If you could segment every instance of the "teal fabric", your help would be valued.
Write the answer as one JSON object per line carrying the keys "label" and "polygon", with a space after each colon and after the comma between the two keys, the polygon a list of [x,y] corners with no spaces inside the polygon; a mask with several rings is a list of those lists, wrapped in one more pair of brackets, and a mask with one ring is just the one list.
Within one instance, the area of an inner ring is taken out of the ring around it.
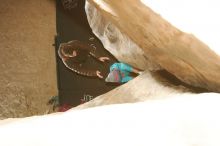
{"label": "teal fabric", "polygon": [[133,79],[134,78],[130,76],[126,76],[122,78],[121,82],[124,83],[129,81]]}
{"label": "teal fabric", "polygon": [[134,78],[128,75],[130,75],[130,72],[132,72],[132,67],[129,65],[125,63],[113,63],[115,64],[111,65],[110,70],[111,71],[115,69],[119,70],[121,74],[122,78],[121,81],[122,83],[130,81],[130,80]]}

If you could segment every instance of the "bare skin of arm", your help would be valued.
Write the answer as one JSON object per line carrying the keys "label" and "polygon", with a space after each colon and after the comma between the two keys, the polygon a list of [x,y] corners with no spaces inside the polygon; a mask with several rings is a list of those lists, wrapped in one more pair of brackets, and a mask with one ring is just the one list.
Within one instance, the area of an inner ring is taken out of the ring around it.
{"label": "bare skin of arm", "polygon": [[99,57],[98,60],[102,62],[108,61],[111,60],[107,57]]}
{"label": "bare skin of arm", "polygon": [[98,70],[97,69],[96,74],[99,78],[103,79],[103,76],[102,76],[100,71]]}

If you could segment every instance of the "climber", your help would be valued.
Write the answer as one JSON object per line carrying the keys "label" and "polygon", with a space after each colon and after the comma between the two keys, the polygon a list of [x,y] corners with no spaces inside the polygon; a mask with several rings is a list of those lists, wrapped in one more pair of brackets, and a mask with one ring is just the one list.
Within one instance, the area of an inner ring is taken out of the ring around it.
{"label": "climber", "polygon": [[[138,69],[135,68],[125,63],[120,62],[118,63],[119,62],[112,64],[110,67],[110,71],[108,75],[105,80],[106,82],[119,83],[123,83],[127,82],[131,80],[136,76],[142,73],[142,70]],[[132,73],[136,74],[133,77]]]}
{"label": "climber", "polygon": [[109,60],[109,58],[107,57],[101,57],[95,50],[95,48],[77,40],[75,40],[65,43],[61,43],[58,50],[59,57],[61,58],[66,67],[75,72],[81,75],[93,77],[96,77],[103,78],[103,76],[99,70],[91,69],[84,67],[84,62],[85,64],[90,55],[91,56],[101,62],[105,62]]}

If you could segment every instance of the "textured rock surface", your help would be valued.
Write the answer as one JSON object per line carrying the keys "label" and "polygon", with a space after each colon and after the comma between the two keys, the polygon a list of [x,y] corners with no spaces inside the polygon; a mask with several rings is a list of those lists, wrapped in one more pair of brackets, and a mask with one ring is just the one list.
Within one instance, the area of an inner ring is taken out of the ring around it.
{"label": "textured rock surface", "polygon": [[112,105],[81,110],[68,111],[65,113],[31,117],[20,119],[13,119],[4,121],[0,121],[0,145],[5,146],[74,146],[72,145],[82,146],[148,146],[219,146],[220,142],[219,138],[220,132],[220,118],[218,117],[220,109],[220,101],[219,94],[208,93],[204,94],[195,94],[197,95],[186,94],[178,95],[178,97],[170,97],[165,99],[161,99],[132,104]]}
{"label": "textured rock surface", "polygon": [[1,77],[0,84],[0,119],[10,117],[20,117],[29,116],[37,114],[44,114],[48,109],[46,102],[52,96],[57,94],[55,60],[54,47],[51,45],[54,43],[55,27],[55,5],[54,1],[46,0],[21,0],[17,1],[11,0],[1,1],[0,6],[0,71],[1,69],[0,76]]}
{"label": "textured rock surface", "polygon": [[[148,100],[162,99],[171,95],[179,95],[182,93],[190,92],[187,90],[185,90],[185,88],[180,86],[174,87],[176,86],[172,86],[169,84],[164,84],[162,79],[159,80],[154,76],[147,71],[146,71],[141,75],[139,76],[125,84],[120,86],[113,90],[108,92],[108,93],[101,95],[97,97],[91,101],[81,105],[73,109],[80,109],[98,106],[113,104],[126,103],[131,103],[140,102]],[[164,82],[166,82],[165,79]]]}
{"label": "textured rock surface", "polygon": [[101,40],[105,48],[112,54],[120,61],[124,62],[141,69],[157,70],[161,67],[150,59],[148,57],[134,42],[125,35],[121,33],[121,31],[113,24],[107,19],[101,15],[101,13],[92,5],[88,2],[86,2],[86,6],[85,8],[87,16],[88,21],[92,29],[94,34]]}
{"label": "textured rock surface", "polygon": [[[208,46],[201,42],[193,35],[184,33],[174,27],[153,11],[138,0],[134,0],[120,1],[120,3],[116,0],[105,0],[101,1],[103,5],[103,2],[111,11],[102,8],[104,6],[99,4],[100,1],[90,0],[88,1],[94,6],[95,6],[104,18],[101,20],[108,24],[105,20],[109,20],[115,26],[124,34],[126,35],[134,42],[143,50],[145,56],[169,72],[173,74],[178,78],[188,84],[199,87],[205,88],[212,91],[220,92],[220,57],[208,48]],[[120,57],[122,61],[129,62],[126,60],[132,59],[132,64],[138,64],[131,53],[129,59]],[[101,32],[97,32],[101,37],[103,36],[102,32],[106,32],[101,30]],[[110,50],[114,55],[117,54]]]}

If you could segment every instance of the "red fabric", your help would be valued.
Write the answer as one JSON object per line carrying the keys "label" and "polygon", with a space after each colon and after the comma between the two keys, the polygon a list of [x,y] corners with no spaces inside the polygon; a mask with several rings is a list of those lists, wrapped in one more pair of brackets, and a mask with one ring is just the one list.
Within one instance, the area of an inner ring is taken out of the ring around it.
{"label": "red fabric", "polygon": [[120,80],[120,71],[118,70],[113,70],[114,81],[116,82],[120,82],[121,78]]}
{"label": "red fabric", "polygon": [[68,105],[65,104],[65,105],[60,106],[58,110],[60,112],[64,112],[72,108],[72,106]]}

